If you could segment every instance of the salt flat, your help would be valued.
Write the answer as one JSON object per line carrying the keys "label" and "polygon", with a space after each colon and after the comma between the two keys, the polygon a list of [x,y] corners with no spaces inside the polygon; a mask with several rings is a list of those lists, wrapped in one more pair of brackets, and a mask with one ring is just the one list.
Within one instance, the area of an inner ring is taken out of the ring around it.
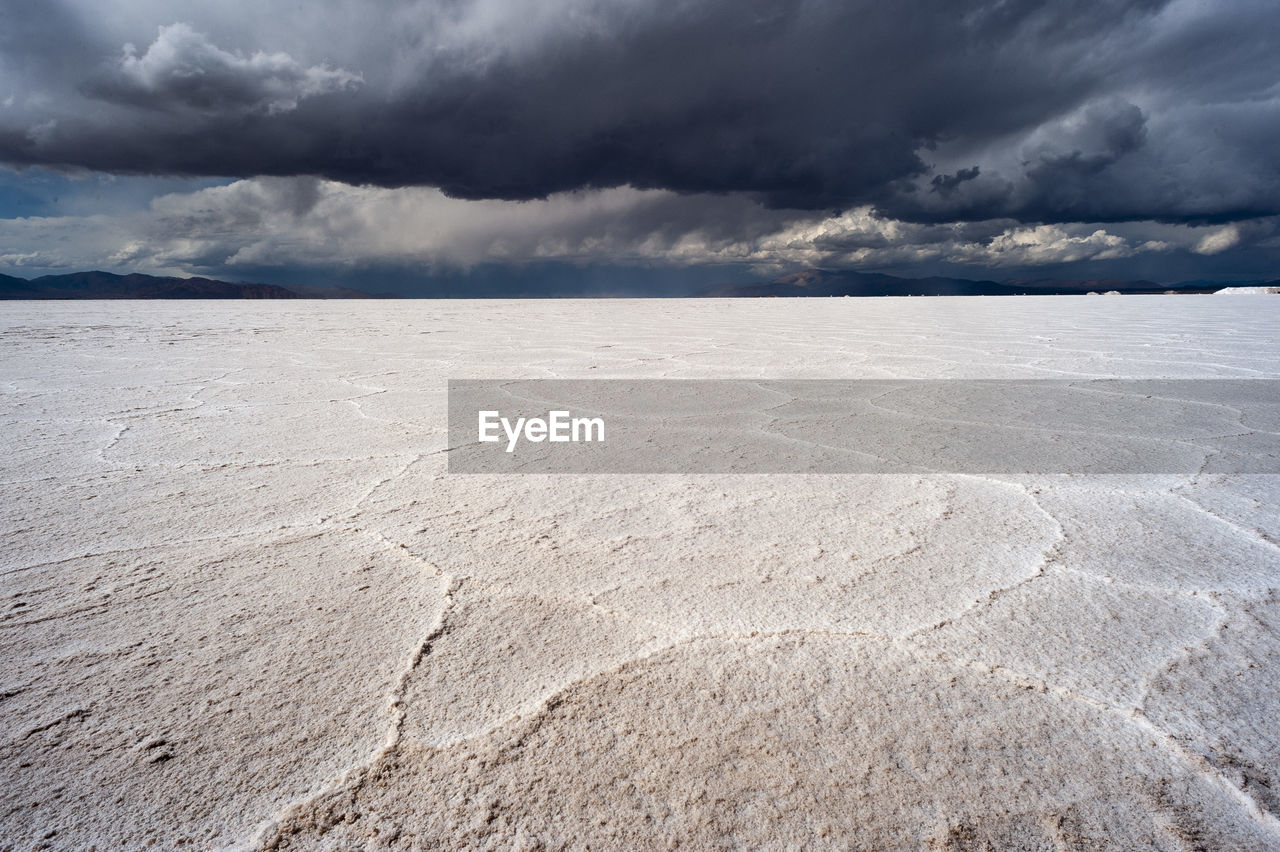
{"label": "salt flat", "polygon": [[446,473],[446,381],[451,378],[1280,378],[1280,298],[1122,297],[692,301],[7,303],[0,306],[3,460],[0,524],[0,849],[189,848],[345,849],[636,847],[1280,849],[1280,482],[1271,475],[460,476]]}

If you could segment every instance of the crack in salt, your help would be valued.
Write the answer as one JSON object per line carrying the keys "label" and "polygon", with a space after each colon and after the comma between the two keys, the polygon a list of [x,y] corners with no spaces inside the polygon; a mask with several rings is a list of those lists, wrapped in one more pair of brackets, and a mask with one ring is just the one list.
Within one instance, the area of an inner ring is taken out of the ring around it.
{"label": "crack in salt", "polygon": [[1039,512],[1049,519],[1054,529],[1054,540],[1043,551],[1028,575],[1009,585],[990,590],[986,597],[978,600],[958,613],[934,624],[911,631],[901,637],[905,642],[920,635],[931,632],[968,617],[981,610],[990,606],[1001,597],[1044,576],[1049,566],[1058,562],[1062,547],[1066,540],[1065,530],[1057,517],[1047,510],[1035,496],[1035,492],[1024,484],[974,475],[961,475],[967,478],[978,479],[989,483],[1002,485],[1023,492]]}
{"label": "crack in salt", "polygon": [[462,581],[442,572],[434,574],[440,582],[442,604],[434,623],[411,652],[407,663],[400,673],[389,695],[386,708],[392,718],[382,744],[366,759],[350,767],[328,782],[317,792],[290,803],[265,819],[246,842],[233,845],[231,849],[271,849],[278,845],[283,825],[290,815],[303,809],[309,804],[340,793],[354,799],[367,781],[369,771],[395,753],[399,745],[408,709],[406,697],[410,680],[414,672],[429,655],[433,644],[446,633],[447,619]]}

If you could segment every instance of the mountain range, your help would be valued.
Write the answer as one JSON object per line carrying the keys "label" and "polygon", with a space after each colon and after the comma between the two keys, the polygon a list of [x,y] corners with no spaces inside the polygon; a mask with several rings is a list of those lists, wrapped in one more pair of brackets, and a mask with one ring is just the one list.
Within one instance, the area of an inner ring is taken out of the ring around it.
{"label": "mountain range", "polygon": [[[877,273],[808,269],[761,283],[726,284],[684,294],[693,297],[775,297],[1001,295],[1108,293],[1148,294],[1165,293],[1211,293],[1232,285],[1280,287],[1280,281],[1229,282],[1189,281],[1168,286],[1145,280],[1098,279],[1085,280],[1057,279],[974,280],[944,277],[906,278]],[[253,283],[236,283],[200,277],[160,277],[137,273],[122,275],[97,270],[27,279],[0,274],[0,300],[155,299],[288,299],[389,298],[343,287],[284,286]],[[457,297],[484,298],[483,285],[473,285],[466,293],[450,292]],[[568,290],[556,296],[589,295]],[[651,294],[639,291],[619,295],[642,296]]]}
{"label": "mountain range", "polygon": [[1185,293],[1211,293],[1228,285],[1199,281],[1165,285],[1143,280],[1099,279],[1087,280],[1059,279],[1009,280],[1004,281],[959,279],[945,277],[905,278],[875,273],[810,269],[786,275],[765,283],[742,285],[727,285],[710,289],[701,295],[723,297],[883,296],[992,296],[1042,294],[1126,293],[1133,294]]}
{"label": "mountain range", "polygon": [[209,299],[291,299],[314,298],[376,298],[370,294],[344,288],[322,288],[299,286],[284,287],[270,284],[236,283],[200,277],[160,277],[137,273],[122,275],[98,271],[90,271],[26,279],[0,274],[0,299],[19,300]]}

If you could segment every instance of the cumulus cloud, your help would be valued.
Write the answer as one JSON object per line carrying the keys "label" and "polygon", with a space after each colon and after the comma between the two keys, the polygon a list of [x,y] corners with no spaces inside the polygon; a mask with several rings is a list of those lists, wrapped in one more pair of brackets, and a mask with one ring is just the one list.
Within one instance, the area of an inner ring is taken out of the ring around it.
{"label": "cumulus cloud", "polygon": [[[306,175],[352,184],[438,187],[453,198],[534,199],[581,190],[626,186],[688,194],[746,195],[771,207],[831,212],[869,205],[888,218],[926,223],[1010,218],[1027,224],[1145,220],[1221,223],[1280,212],[1280,100],[1275,89],[1277,16],[1267,0],[1083,0],[1049,4],[1032,0],[922,0],[910,9],[877,0],[686,0],[673,4],[627,0],[557,0],[533,5],[506,0],[404,1],[375,16],[347,0],[317,0],[303,17],[248,0],[185,5],[186,26],[159,19],[165,4],[118,0],[16,0],[4,71],[28,96],[20,109],[0,111],[0,162],[84,167],[117,172],[239,176]],[[126,53],[107,74],[99,59],[153,38],[158,24],[165,27],[145,51]]]}
{"label": "cumulus cloud", "polygon": [[270,114],[292,111],[303,98],[357,87],[361,81],[360,75],[344,70],[317,66],[305,67],[285,52],[256,52],[248,56],[219,48],[186,23],[161,26],[155,40],[140,56],[133,44],[126,44],[118,66],[98,80],[88,81],[87,91],[104,99],[161,110],[186,109],[222,115],[262,110]]}
{"label": "cumulus cloud", "polygon": [[1101,229],[1082,234],[1074,234],[1060,226],[1045,225],[1032,228],[1007,229],[985,243],[961,245],[956,250],[957,259],[994,266],[1029,266],[1077,262],[1083,260],[1110,260],[1129,257],[1138,252],[1163,251],[1173,247],[1170,243],[1159,241],[1147,241],[1137,246],[1124,238]]}
{"label": "cumulus cloud", "polygon": [[1241,235],[1239,228],[1232,226],[1228,226],[1209,233],[1196,243],[1194,250],[1197,254],[1206,255],[1215,255],[1234,247],[1240,243]]}
{"label": "cumulus cloud", "polygon": [[0,254],[12,254],[9,267],[36,266],[25,254],[38,253],[44,267],[90,267],[104,264],[120,269],[182,271],[235,276],[238,270],[272,267],[361,269],[388,265],[440,271],[493,263],[518,265],[541,262],[679,267],[732,264],[766,275],[808,267],[879,269],[931,263],[965,267],[977,278],[994,269],[1026,269],[1192,251],[1222,232],[1174,225],[1140,224],[1120,227],[1095,224],[1022,226],[1008,219],[966,223],[925,224],[885,218],[866,205],[832,215],[772,209],[741,195],[689,195],[627,187],[569,192],[527,202],[469,201],[447,197],[439,189],[356,186],[312,178],[260,178],[158,197],[148,208],[127,216],[93,216],[0,220]]}
{"label": "cumulus cloud", "polygon": [[450,198],[434,187],[390,189],[303,178],[244,180],[194,193],[165,195],[154,202],[147,221],[148,238],[141,246],[167,246],[172,261],[176,245],[193,260],[219,256],[228,266],[307,262],[319,264],[412,263],[463,268],[487,262],[524,263],[537,260],[632,263],[710,260],[708,246],[725,248],[741,240],[741,235],[774,231],[795,216],[720,196],[686,197],[664,190],[640,190],[628,187],[565,193],[530,202],[468,201]]}

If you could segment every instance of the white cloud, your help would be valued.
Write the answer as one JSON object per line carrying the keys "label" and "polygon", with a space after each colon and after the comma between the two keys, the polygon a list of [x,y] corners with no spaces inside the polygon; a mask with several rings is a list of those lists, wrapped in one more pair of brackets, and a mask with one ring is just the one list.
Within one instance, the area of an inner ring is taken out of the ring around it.
{"label": "white cloud", "polygon": [[1105,260],[1129,257],[1138,250],[1122,237],[1098,229],[1086,234],[1074,234],[1060,226],[1043,225],[1027,228],[1014,228],[1006,230],[985,243],[971,243],[957,247],[956,257],[964,262],[987,264],[997,266],[1028,266],[1063,263],[1085,260]]}
{"label": "white cloud", "polygon": [[259,266],[338,267],[397,264],[442,268],[467,268],[483,263],[523,263],[545,260],[587,264],[654,265],[741,264],[765,273],[811,266],[873,269],[933,262],[992,268],[1032,267],[1083,261],[1117,260],[1144,253],[1200,249],[1208,238],[1224,239],[1219,231],[1205,238],[1199,229],[1168,225],[1125,226],[1122,233],[1095,225],[1018,226],[1006,220],[978,223],[913,224],[877,216],[869,206],[831,215],[767,209],[740,196],[685,196],[667,191],[620,188],[566,193],[528,202],[458,200],[435,189],[362,187],[308,178],[263,178],[157,197],[147,210],[126,215],[0,220],[0,254],[16,255],[37,252],[53,266],[209,273]]}
{"label": "white cloud", "polygon": [[133,44],[125,44],[116,79],[104,82],[99,88],[102,93],[113,98],[158,107],[179,105],[200,110],[266,110],[269,114],[294,110],[302,98],[355,87],[362,81],[360,76],[349,71],[321,66],[305,67],[285,52],[268,53],[260,51],[248,56],[221,49],[187,24],[176,23],[160,27],[155,41],[140,56]]}
{"label": "white cloud", "polygon": [[1197,253],[1203,255],[1215,255],[1234,247],[1241,241],[1240,229],[1234,225],[1230,225],[1205,235],[1196,245],[1193,250]]}

